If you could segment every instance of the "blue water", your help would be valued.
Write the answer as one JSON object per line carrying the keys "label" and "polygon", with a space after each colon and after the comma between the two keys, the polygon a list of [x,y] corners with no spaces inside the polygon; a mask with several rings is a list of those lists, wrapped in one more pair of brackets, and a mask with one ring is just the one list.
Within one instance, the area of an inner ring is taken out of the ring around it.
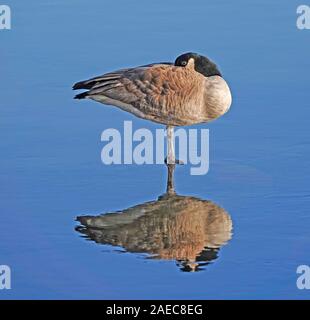
{"label": "blue water", "polygon": [[[310,31],[296,29],[296,11],[299,1],[206,1],[99,1],[50,1],[5,1],[12,10],[12,30],[0,31],[1,85],[0,108],[0,210],[1,214],[0,251],[0,264],[10,265],[12,272],[12,290],[0,290],[0,299],[77,299],[138,299],[142,298],[183,299],[287,298],[310,299],[310,291],[296,289],[296,267],[301,264],[310,264],[310,213],[309,168],[310,153],[309,130],[310,104],[309,75]],[[143,253],[118,253],[124,249],[85,240],[74,228],[80,224],[74,219],[81,215],[94,215],[126,209],[158,198],[165,190],[166,168],[159,165],[124,165],[106,166],[101,163],[100,154],[103,145],[100,139],[101,132],[110,127],[122,129],[123,120],[132,120],[135,128],[147,128],[153,131],[162,126],[144,121],[124,112],[89,101],[78,102],[72,99],[71,85],[77,81],[119,68],[159,61],[173,61],[178,54],[192,50],[207,55],[218,63],[232,90],[234,102],[229,113],[211,124],[194,127],[210,129],[210,172],[204,176],[190,176],[188,165],[176,169],[176,187],[179,194],[209,200],[225,209],[233,223],[232,237],[218,252],[218,256],[200,272],[181,272],[176,260],[146,259]]]}

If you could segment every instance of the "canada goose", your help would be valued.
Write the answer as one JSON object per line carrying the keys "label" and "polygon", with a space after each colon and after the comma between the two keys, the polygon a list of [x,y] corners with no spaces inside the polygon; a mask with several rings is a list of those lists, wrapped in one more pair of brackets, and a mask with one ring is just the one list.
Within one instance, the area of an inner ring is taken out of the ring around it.
{"label": "canada goose", "polygon": [[[109,105],[114,105],[141,118],[167,125],[168,154],[166,158],[169,171],[168,177],[172,179],[174,167],[176,163],[174,152],[174,144],[173,127],[197,124],[211,121],[221,116],[229,110],[232,100],[230,90],[216,64],[206,57],[195,53],[185,53],[178,57],[174,63],[157,63],[131,68],[123,69],[105,74],[85,81],[78,82],[73,86],[73,90],[82,89],[89,90],[75,96],[75,99],[91,99]],[[171,181],[168,188],[173,193],[173,182]]]}
{"label": "canada goose", "polygon": [[218,251],[232,238],[232,220],[228,212],[213,202],[189,196],[183,196],[175,194],[164,194],[155,201],[145,202],[117,212],[108,212],[97,216],[91,215],[79,216],[75,219],[81,223],[74,229],[97,243],[121,247],[128,252],[139,253],[149,253],[150,257],[156,259],[175,260],[182,271],[197,271],[218,257]]}

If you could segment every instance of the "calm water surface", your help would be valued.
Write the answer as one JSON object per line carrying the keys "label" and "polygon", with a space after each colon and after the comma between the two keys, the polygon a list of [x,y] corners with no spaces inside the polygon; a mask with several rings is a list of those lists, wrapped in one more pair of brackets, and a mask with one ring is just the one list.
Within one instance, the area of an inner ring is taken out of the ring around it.
{"label": "calm water surface", "polygon": [[[116,0],[112,2],[95,1],[6,1],[13,13],[12,31],[0,31],[1,82],[0,119],[0,210],[1,214],[0,263],[12,266],[12,290],[0,291],[0,299],[51,298],[63,299],[76,298],[108,299],[171,298],[194,299],[285,298],[310,299],[310,293],[296,288],[296,267],[301,264],[310,264],[309,166],[310,154],[309,129],[310,105],[309,74],[310,32],[296,29],[296,11],[299,1],[238,1],[238,5],[230,1],[159,1],[153,2]],[[166,169],[160,165],[103,166],[99,155],[103,146],[100,140],[101,131],[111,127],[122,130],[123,120],[132,120],[136,129],[145,127],[153,131],[161,126],[141,120],[119,110],[90,102],[72,101],[71,85],[76,81],[114,69],[159,61],[169,61],[187,50],[206,54],[217,62],[231,86],[234,100],[231,110],[227,115],[211,124],[194,127],[210,129],[210,172],[204,176],[191,176],[187,165],[176,169],[177,197],[172,199],[159,198],[165,191]],[[123,215],[114,214],[121,210]]]}

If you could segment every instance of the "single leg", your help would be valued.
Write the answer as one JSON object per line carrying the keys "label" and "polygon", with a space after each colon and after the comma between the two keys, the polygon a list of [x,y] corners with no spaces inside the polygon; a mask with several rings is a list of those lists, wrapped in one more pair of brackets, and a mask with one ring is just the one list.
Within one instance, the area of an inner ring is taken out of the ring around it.
{"label": "single leg", "polygon": [[167,160],[167,164],[175,164],[175,156],[174,139],[174,127],[172,126],[167,126]]}
{"label": "single leg", "polygon": [[168,168],[167,191],[166,189],[167,194],[175,194],[174,183],[174,175],[175,163],[176,163],[175,159],[174,138],[174,130],[173,126],[167,126],[167,153],[166,164]]}

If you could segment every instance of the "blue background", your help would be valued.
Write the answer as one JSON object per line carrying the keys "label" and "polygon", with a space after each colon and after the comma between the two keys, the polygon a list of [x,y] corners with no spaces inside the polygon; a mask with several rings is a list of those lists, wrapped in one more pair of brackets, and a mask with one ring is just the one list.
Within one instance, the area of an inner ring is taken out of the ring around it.
{"label": "blue background", "polygon": [[[0,290],[0,298],[66,299],[70,298],[107,299],[172,298],[176,299],[309,298],[310,292],[296,288],[296,267],[301,264],[310,264],[309,165],[310,156],[309,127],[310,105],[309,75],[310,31],[296,29],[296,9],[301,1],[204,1],[130,1],[124,0],[6,1],[12,10],[12,30],[0,31],[1,59],[0,84],[0,189],[0,264],[8,264],[12,270],[12,290]],[[188,51],[198,52],[209,56],[218,63],[233,92],[233,105],[229,114],[212,123],[195,127],[210,129],[210,172],[205,176],[190,176],[188,166],[176,169],[177,191],[183,195],[192,195],[218,203],[232,216],[234,230],[233,238],[220,252],[220,257],[203,272],[181,273],[173,261],[146,260],[142,256],[128,253],[118,254],[111,248],[84,241],[74,229],[76,216],[119,210],[156,198],[164,192],[166,175],[165,166],[103,166],[99,156],[103,145],[100,141],[101,132],[110,126],[122,130],[123,120],[134,120],[134,128],[144,127],[154,130],[160,126],[134,117],[117,109],[93,103],[73,101],[71,87],[74,82],[115,69],[159,61],[173,61],[179,54]]]}

